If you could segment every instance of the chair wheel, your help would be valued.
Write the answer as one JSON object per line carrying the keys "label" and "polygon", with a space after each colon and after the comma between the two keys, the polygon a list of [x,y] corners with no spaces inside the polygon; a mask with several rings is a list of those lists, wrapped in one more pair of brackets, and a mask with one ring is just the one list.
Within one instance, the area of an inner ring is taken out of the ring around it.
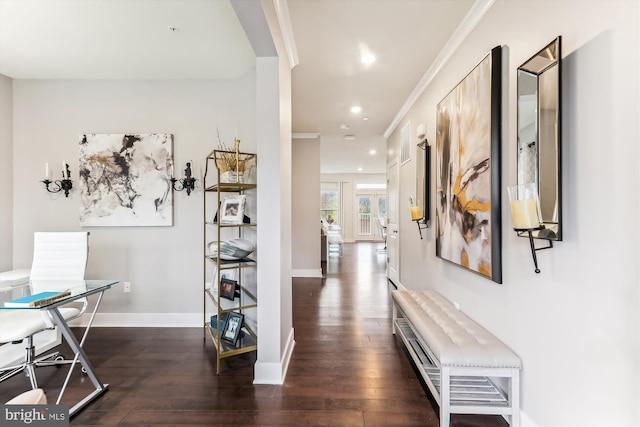
{"label": "chair wheel", "polygon": [[81,369],[84,374],[88,373],[87,372],[86,368],[83,366]]}
{"label": "chair wheel", "polygon": [[65,360],[64,356],[60,355],[59,355],[57,356],[56,356],[54,360],[58,362],[60,361],[64,361]]}

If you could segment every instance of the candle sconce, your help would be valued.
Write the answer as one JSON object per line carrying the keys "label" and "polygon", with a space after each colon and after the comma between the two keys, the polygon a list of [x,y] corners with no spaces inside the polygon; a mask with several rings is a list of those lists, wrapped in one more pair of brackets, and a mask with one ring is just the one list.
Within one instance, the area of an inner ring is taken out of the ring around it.
{"label": "candle sconce", "polygon": [[[173,173],[173,167],[171,167],[171,178],[172,186],[173,190],[177,191],[181,191],[186,190],[188,197],[195,188],[195,184],[196,180],[192,175],[191,163],[187,161],[186,166],[184,173],[184,178],[180,179],[174,178]],[[179,186],[176,186],[176,183],[179,183]]]}
{"label": "candle sconce", "polygon": [[[535,247],[534,239],[541,235],[545,229],[545,225],[540,222],[541,217],[539,200],[535,184],[530,182],[529,184],[519,185],[508,187],[508,191],[514,228],[518,236],[528,235],[530,246],[535,267],[535,273],[540,273],[537,260],[536,252],[540,250],[548,249],[553,247],[553,241],[548,239],[548,245],[543,247]],[[534,232],[537,232],[534,237]]]}
{"label": "candle sconce", "polygon": [[50,178],[49,168],[49,164],[46,162],[45,171],[45,179],[41,181],[45,184],[46,190],[51,193],[57,193],[64,190],[65,197],[69,197],[69,193],[73,186],[72,181],[70,178],[70,172],[69,165],[63,162],[62,179],[53,181]]}
{"label": "candle sconce", "polygon": [[420,235],[420,239],[423,239],[422,233],[422,229],[425,229],[429,227],[428,218],[427,220],[423,214],[422,209],[417,202],[414,204],[412,196],[409,198],[410,206],[411,220],[416,222]]}

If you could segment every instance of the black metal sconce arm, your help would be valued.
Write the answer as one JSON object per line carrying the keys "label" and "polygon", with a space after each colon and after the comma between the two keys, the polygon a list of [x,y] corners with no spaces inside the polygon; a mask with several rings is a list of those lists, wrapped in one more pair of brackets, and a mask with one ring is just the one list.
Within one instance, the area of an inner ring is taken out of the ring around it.
{"label": "black metal sconce arm", "polygon": [[415,223],[417,224],[421,241],[423,238],[421,230],[429,228],[429,222],[428,220],[424,218],[421,218],[413,221],[417,222]]}
{"label": "black metal sconce arm", "polygon": [[537,260],[536,251],[553,248],[553,241],[548,239],[548,246],[536,248],[534,242],[534,238],[532,234],[533,231],[542,230],[544,226],[534,228],[526,229],[520,229],[514,228],[518,236],[520,236],[527,232],[529,240],[533,259],[535,267],[535,273],[540,273],[541,270],[538,268],[538,264]]}

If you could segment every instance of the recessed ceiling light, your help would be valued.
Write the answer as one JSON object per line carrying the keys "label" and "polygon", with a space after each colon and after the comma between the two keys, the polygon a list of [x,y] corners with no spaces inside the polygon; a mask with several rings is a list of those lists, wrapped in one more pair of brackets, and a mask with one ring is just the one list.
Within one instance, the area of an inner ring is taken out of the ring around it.
{"label": "recessed ceiling light", "polygon": [[361,60],[362,63],[366,64],[370,64],[374,62],[375,62],[376,58],[375,55],[368,53],[370,54],[366,54],[362,55]]}
{"label": "recessed ceiling light", "polygon": [[365,121],[368,121],[370,119],[367,117],[363,117],[364,122]]}
{"label": "recessed ceiling light", "polygon": [[340,124],[340,129],[343,130],[347,130],[349,129],[349,125],[345,124]]}
{"label": "recessed ceiling light", "polygon": [[374,149],[370,149],[372,150],[369,150],[369,154],[374,155],[378,152]]}
{"label": "recessed ceiling light", "polygon": [[363,168],[362,167],[358,167],[357,170],[359,172],[363,171]]}
{"label": "recessed ceiling light", "polygon": [[361,112],[362,110],[363,109],[359,106],[355,106],[351,107],[351,112],[356,114]]}
{"label": "recessed ceiling light", "polygon": [[345,140],[346,140],[350,141],[355,140],[355,136],[353,135],[345,135]]}

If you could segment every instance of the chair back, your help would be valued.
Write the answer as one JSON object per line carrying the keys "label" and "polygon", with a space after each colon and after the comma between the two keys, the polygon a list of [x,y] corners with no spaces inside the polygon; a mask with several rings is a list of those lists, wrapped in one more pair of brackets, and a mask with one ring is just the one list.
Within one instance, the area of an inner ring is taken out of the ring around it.
{"label": "chair back", "polygon": [[84,280],[88,257],[88,240],[89,232],[34,232],[34,248],[32,265],[30,275],[30,280],[58,280],[62,279],[79,280]]}

